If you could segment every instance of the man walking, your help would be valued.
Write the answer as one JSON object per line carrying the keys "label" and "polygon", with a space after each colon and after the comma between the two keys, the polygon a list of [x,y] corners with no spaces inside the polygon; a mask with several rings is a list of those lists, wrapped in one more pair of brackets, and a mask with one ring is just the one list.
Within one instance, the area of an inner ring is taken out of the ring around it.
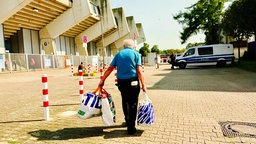
{"label": "man walking", "polygon": [[138,99],[140,91],[140,83],[142,88],[142,89],[145,93],[147,91],[142,73],[141,66],[141,58],[139,53],[133,49],[135,45],[133,39],[125,39],[123,44],[124,48],[124,49],[120,51],[116,54],[109,67],[105,72],[99,84],[99,87],[102,88],[106,79],[114,69],[116,66],[117,68],[117,77],[118,81],[117,85],[122,97],[122,106],[128,133],[130,135],[136,133],[135,123],[136,121],[137,111]]}

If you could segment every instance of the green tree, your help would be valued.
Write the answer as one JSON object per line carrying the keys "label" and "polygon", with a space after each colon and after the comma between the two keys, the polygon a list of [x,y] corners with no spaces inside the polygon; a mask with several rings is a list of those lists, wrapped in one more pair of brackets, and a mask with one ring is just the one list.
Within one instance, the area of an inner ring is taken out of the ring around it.
{"label": "green tree", "polygon": [[168,50],[160,50],[160,54],[164,55],[168,55]]}
{"label": "green tree", "polygon": [[150,51],[149,48],[149,44],[145,43],[142,45],[144,46],[139,49],[139,53],[144,57],[146,57]]}
{"label": "green tree", "polygon": [[170,49],[166,50],[168,55],[170,55],[172,53],[182,53],[187,49],[185,48],[181,49]]}
{"label": "green tree", "polygon": [[159,54],[160,52],[159,48],[158,50],[158,45],[154,45],[151,49],[152,54],[154,52],[156,52],[156,54]]}
{"label": "green tree", "polygon": [[204,45],[204,43],[188,43],[186,47],[187,48],[194,47],[195,46]]}
{"label": "green tree", "polygon": [[222,23],[223,30],[225,35],[233,37],[238,43],[238,50],[239,64],[240,62],[240,42],[244,39],[248,39],[252,34],[256,34],[256,10],[255,12],[256,6],[256,1],[254,0],[237,0],[232,3],[232,4],[227,10],[223,18]]}
{"label": "green tree", "polygon": [[[247,38],[252,35],[253,30],[252,28],[256,26],[254,25],[249,26],[247,25],[251,22],[248,21],[252,21],[252,15],[250,19],[248,16],[249,9],[248,11],[248,9],[245,2],[250,1],[255,1],[256,4],[256,1],[254,0],[237,0],[232,3],[232,4],[227,10],[222,20],[222,27],[225,35],[230,36],[231,36],[236,40],[241,40],[245,38]],[[254,10],[256,7],[256,5],[254,5]],[[256,32],[256,27],[255,30]]]}
{"label": "green tree", "polygon": [[184,44],[188,39],[191,35],[196,34],[202,30],[206,36],[205,41],[206,44],[211,44],[220,43],[221,38],[220,35],[221,29],[219,28],[221,21],[221,17],[223,14],[224,3],[229,0],[199,0],[198,2],[187,8],[187,12],[180,12],[176,15],[172,17],[179,22],[177,23],[183,24],[183,30],[180,34],[182,35],[180,37],[182,41],[181,43]]}

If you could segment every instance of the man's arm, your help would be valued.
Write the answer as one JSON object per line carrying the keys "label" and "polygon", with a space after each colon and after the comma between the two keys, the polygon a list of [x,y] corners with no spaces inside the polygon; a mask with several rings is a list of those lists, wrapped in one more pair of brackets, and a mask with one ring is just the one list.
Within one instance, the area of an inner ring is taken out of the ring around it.
{"label": "man's arm", "polygon": [[142,87],[142,89],[145,93],[147,91],[146,84],[145,86],[144,76],[142,74],[142,70],[140,69],[142,69],[140,65],[137,65],[136,69],[138,76],[139,80],[140,80]]}
{"label": "man's arm", "polygon": [[104,83],[106,79],[111,73],[114,69],[116,67],[112,66],[109,66],[107,70],[105,71],[103,76],[99,84],[100,85],[98,86],[102,88],[104,85]]}

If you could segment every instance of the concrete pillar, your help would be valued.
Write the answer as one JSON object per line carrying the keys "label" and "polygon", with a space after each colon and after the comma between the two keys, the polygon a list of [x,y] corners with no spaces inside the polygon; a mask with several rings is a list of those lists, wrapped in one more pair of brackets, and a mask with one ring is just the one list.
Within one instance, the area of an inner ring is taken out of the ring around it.
{"label": "concrete pillar", "polygon": [[0,28],[0,54],[4,54],[5,52],[4,38],[4,33],[3,26],[1,23]]}

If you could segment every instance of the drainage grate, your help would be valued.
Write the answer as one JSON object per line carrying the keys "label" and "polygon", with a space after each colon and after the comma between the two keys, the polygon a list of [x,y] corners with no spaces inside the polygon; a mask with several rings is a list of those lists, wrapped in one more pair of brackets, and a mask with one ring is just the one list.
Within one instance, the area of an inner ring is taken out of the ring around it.
{"label": "drainage grate", "polygon": [[245,137],[256,138],[256,123],[239,122],[227,121],[225,122],[219,122],[219,123],[221,126],[222,131],[224,136],[229,137]]}

